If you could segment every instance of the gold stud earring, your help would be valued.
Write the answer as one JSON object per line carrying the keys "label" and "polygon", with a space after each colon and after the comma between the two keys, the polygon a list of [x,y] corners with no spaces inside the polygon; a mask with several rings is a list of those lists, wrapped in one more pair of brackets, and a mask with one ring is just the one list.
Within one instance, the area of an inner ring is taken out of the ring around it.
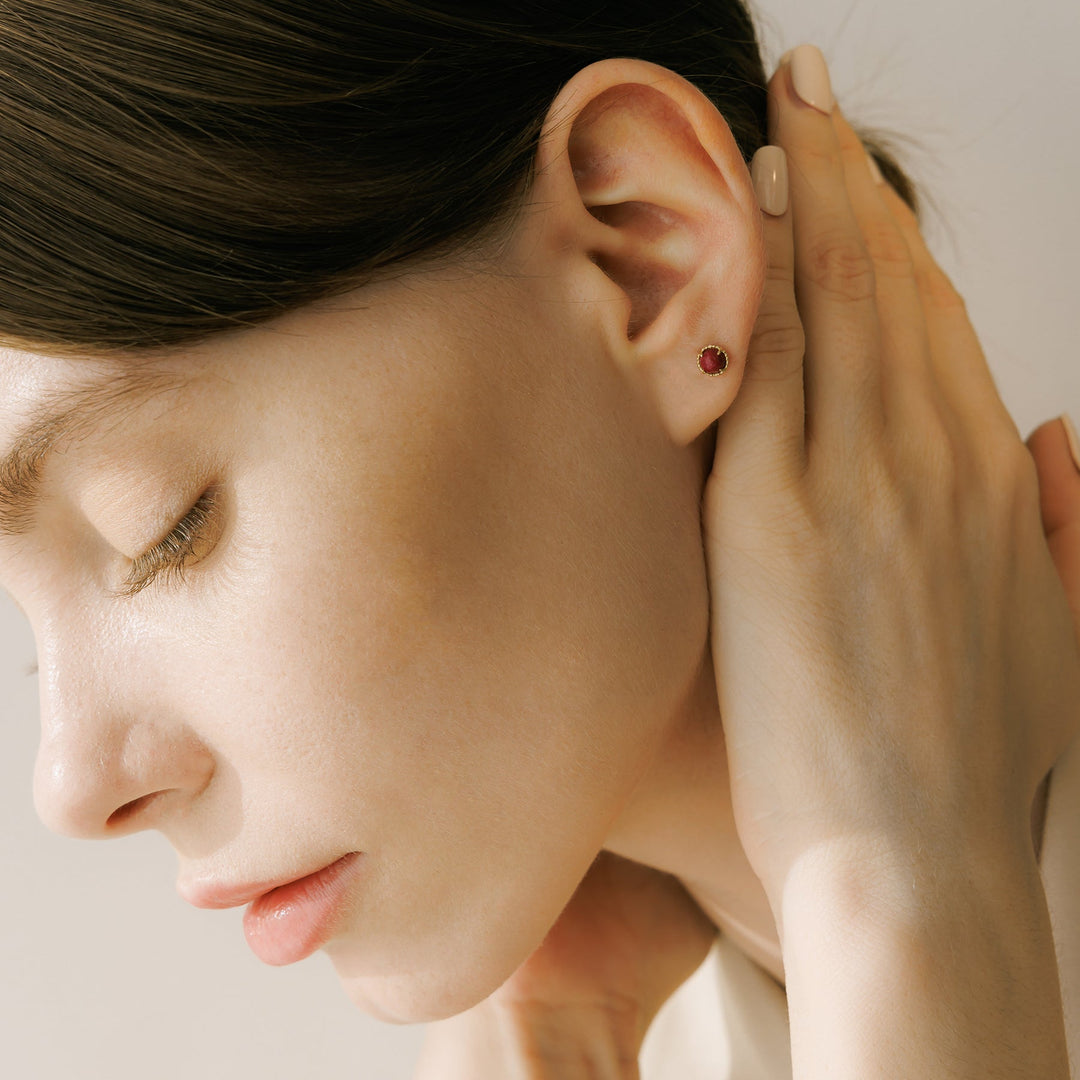
{"label": "gold stud earring", "polygon": [[698,355],[698,367],[704,373],[711,376],[723,374],[727,370],[729,359],[726,350],[716,345],[708,345],[701,350]]}

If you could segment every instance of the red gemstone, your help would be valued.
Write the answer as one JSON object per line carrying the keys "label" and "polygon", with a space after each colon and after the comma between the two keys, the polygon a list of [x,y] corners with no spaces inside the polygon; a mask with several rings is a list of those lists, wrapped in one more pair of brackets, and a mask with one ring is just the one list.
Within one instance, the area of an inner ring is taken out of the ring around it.
{"label": "red gemstone", "polygon": [[699,358],[699,365],[702,371],[708,374],[718,374],[727,369],[727,355],[716,347],[710,346],[703,350]]}

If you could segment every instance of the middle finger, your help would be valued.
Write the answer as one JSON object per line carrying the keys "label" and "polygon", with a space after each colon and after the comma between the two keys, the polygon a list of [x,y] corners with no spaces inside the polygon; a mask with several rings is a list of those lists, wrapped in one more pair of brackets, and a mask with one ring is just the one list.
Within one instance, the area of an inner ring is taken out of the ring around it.
{"label": "middle finger", "polygon": [[769,84],[770,141],[783,147],[788,156],[791,207],[795,242],[795,281],[798,306],[806,333],[805,365],[807,452],[812,459],[814,445],[845,456],[880,438],[885,423],[881,389],[880,338],[874,269],[849,199],[839,142],[831,118],[834,103],[827,68],[819,50],[804,44],[778,70]]}
{"label": "middle finger", "polygon": [[888,207],[869,164],[872,159],[838,107],[833,112],[833,121],[843,158],[849,194],[860,230],[874,265],[877,288],[877,309],[881,327],[882,388],[886,420],[900,435],[918,431],[929,407],[937,406],[940,412],[944,402],[931,359],[929,336],[921,298],[916,284],[913,258],[907,242]]}

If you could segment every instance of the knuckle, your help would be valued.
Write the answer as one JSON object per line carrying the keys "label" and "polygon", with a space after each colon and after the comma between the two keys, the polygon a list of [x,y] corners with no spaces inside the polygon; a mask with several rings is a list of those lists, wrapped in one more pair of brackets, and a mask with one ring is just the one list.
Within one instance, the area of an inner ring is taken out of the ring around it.
{"label": "knuckle", "polygon": [[826,234],[811,244],[807,254],[806,273],[811,282],[827,294],[842,301],[859,302],[874,298],[876,294],[876,282],[873,264],[867,251],[861,244],[853,242],[849,237]]}
{"label": "knuckle", "polygon": [[838,518],[854,543],[842,545],[854,558],[889,563],[917,531],[917,523],[924,509],[911,497],[910,477],[884,454],[870,453],[860,460],[854,468],[848,465],[851,474],[848,480],[835,476],[817,493],[824,514],[834,521]]}
{"label": "knuckle", "polygon": [[876,272],[881,276],[896,278],[914,278],[914,268],[910,250],[906,241],[891,223],[876,221],[864,229],[864,240],[873,262]]}
{"label": "knuckle", "polygon": [[896,432],[895,438],[890,441],[889,462],[891,476],[905,478],[902,482],[909,500],[908,511],[913,520],[919,519],[933,506],[955,507],[960,483],[956,450],[952,435],[945,421],[936,409],[929,409],[919,419],[917,426]]}
{"label": "knuckle", "polygon": [[898,473],[884,460],[875,459],[864,468],[867,495],[862,496],[859,501],[867,507],[876,550],[888,550],[894,542],[908,531],[911,511],[903,484],[897,480]]}
{"label": "knuckle", "polygon": [[935,263],[921,267],[916,275],[918,289],[925,306],[942,313],[966,313],[966,303],[949,278]]}
{"label": "knuckle", "polygon": [[983,488],[994,502],[999,502],[1007,512],[1011,513],[1021,508],[1028,509],[1037,508],[1039,503],[1039,476],[1034,458],[1020,438],[1011,438],[1003,432],[1000,437],[983,438],[980,444],[978,459],[978,469]]}
{"label": "knuckle", "polygon": [[918,454],[920,465],[918,473],[929,490],[943,493],[949,503],[954,503],[958,484],[956,450],[951,433],[939,413],[932,411],[922,421],[918,435]]}
{"label": "knuckle", "polygon": [[794,267],[793,260],[789,259],[773,258],[769,262],[765,269],[765,280],[767,293],[771,290],[782,293],[792,294],[794,275]]}
{"label": "knuckle", "polygon": [[750,349],[753,356],[782,356],[789,355],[801,362],[804,354],[805,346],[805,332],[795,313],[791,311],[760,312],[752,337]]}
{"label": "knuckle", "polygon": [[973,550],[986,550],[989,542],[998,545],[1005,543],[1015,552],[1021,537],[1031,530],[1042,532],[1038,476],[1034,460],[1021,443],[1000,440],[980,440],[976,461],[968,468],[968,482],[961,493],[963,508],[959,514],[961,521],[958,531]]}

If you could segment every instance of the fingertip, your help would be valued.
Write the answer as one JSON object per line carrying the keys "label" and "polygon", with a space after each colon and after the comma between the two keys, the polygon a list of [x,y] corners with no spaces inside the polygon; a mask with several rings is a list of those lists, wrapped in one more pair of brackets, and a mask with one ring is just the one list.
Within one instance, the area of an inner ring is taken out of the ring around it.
{"label": "fingertip", "polygon": [[1025,440],[1025,445],[1034,459],[1039,479],[1039,495],[1044,529],[1049,535],[1067,526],[1073,526],[1080,523],[1080,468],[1074,461],[1072,441],[1065,415],[1042,422]]}
{"label": "fingertip", "polygon": [[795,50],[789,50],[781,59],[772,75],[767,81],[767,90],[771,106],[775,109],[783,102],[787,104],[800,100],[794,86],[791,70],[791,56]]}
{"label": "fingertip", "polygon": [[1025,441],[1025,445],[1034,458],[1041,472],[1045,470],[1052,472],[1057,482],[1067,482],[1070,488],[1080,489],[1080,438],[1068,414],[1064,413],[1059,416],[1045,421],[1036,427]]}
{"label": "fingertip", "polygon": [[1068,413],[1062,413],[1059,418],[1065,432],[1067,444],[1078,474],[1080,476],[1080,436],[1078,436],[1077,430]]}
{"label": "fingertip", "polygon": [[789,64],[793,89],[801,102],[827,116],[831,114],[836,103],[831,84],[831,76],[823,53],[816,45],[804,44],[793,50]]}

